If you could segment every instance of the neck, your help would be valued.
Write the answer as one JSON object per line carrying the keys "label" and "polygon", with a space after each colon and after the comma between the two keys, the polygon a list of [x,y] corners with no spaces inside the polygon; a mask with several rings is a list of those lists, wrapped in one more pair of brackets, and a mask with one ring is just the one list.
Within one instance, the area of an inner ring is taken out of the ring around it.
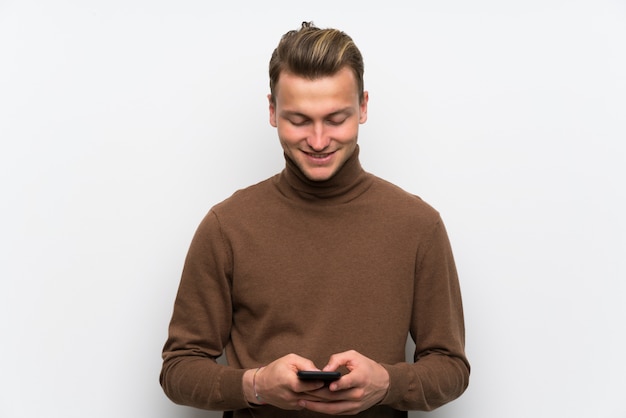
{"label": "neck", "polygon": [[369,177],[361,167],[359,159],[359,149],[358,145],[353,153],[339,170],[329,179],[322,181],[316,181],[309,179],[291,159],[285,155],[286,163],[286,167],[281,174],[279,180],[282,185],[283,192],[287,195],[301,199],[329,203],[342,203],[353,199],[364,191],[369,185]]}

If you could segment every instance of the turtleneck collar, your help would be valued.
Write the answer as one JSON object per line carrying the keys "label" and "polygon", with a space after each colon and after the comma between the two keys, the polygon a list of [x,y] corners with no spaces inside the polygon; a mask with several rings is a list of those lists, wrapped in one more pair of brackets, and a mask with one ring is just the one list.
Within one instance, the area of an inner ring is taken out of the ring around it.
{"label": "turtleneck collar", "polygon": [[300,169],[289,157],[285,155],[286,167],[278,176],[277,185],[282,194],[288,197],[328,204],[337,204],[349,202],[357,197],[367,190],[372,182],[372,178],[363,169],[359,160],[359,148],[358,144],[353,153],[332,178],[322,181],[315,181],[308,179]]}

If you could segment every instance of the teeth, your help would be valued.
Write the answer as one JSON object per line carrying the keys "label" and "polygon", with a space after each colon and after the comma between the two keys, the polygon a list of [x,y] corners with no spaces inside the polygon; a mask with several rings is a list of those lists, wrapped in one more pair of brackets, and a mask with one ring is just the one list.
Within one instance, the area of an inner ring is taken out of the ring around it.
{"label": "teeth", "polygon": [[318,158],[324,158],[328,156],[329,155],[331,155],[327,153],[325,154],[317,154],[309,153],[307,154],[311,156],[311,157]]}

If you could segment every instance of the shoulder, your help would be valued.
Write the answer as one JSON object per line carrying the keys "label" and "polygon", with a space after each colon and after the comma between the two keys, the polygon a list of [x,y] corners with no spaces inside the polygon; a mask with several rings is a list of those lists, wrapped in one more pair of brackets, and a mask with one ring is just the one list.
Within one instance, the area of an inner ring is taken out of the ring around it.
{"label": "shoulder", "polygon": [[235,191],[231,196],[213,206],[210,211],[219,217],[224,217],[229,215],[234,216],[240,216],[244,215],[248,212],[253,211],[261,205],[265,204],[276,196],[276,189],[274,182],[276,175],[257,183]]}
{"label": "shoulder", "polygon": [[410,192],[382,178],[370,174],[373,179],[370,196],[384,209],[396,214],[428,219],[435,221],[439,220],[440,215],[437,210],[418,195]]}

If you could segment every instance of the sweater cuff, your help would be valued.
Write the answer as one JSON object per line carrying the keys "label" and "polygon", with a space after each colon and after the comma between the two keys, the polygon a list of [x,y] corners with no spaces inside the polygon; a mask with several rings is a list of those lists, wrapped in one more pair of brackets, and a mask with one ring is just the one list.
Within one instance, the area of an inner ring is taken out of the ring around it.
{"label": "sweater cuff", "polygon": [[394,365],[382,364],[382,365],[387,371],[389,375],[389,387],[386,396],[380,403],[382,405],[388,405],[401,404],[405,396],[409,392],[411,385],[411,373],[407,373],[406,367],[401,364]]}
{"label": "sweater cuff", "polygon": [[248,408],[249,406],[245,398],[243,390],[243,376],[245,372],[245,369],[233,369],[225,368],[222,373],[219,386],[222,402],[226,405],[234,407],[231,409],[239,409]]}

